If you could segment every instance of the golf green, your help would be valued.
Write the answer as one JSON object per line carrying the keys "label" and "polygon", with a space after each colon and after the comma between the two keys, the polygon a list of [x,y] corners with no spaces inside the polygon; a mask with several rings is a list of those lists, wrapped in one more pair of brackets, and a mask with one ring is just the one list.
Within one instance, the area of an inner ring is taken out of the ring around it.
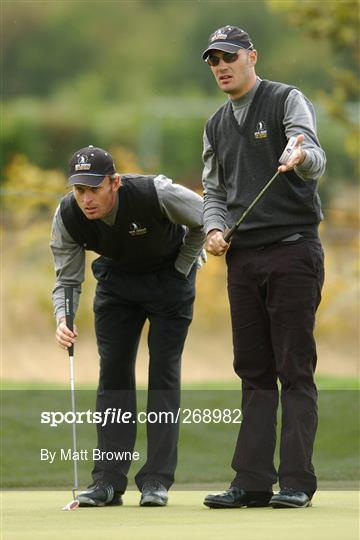
{"label": "golf green", "polygon": [[358,539],[359,511],[359,500],[357,491],[320,491],[315,495],[313,508],[275,510],[270,508],[248,509],[213,510],[206,508],[202,503],[206,491],[171,491],[169,505],[164,508],[139,508],[139,492],[129,491],[124,495],[124,507],[80,508],[74,511],[66,512],[60,510],[71,498],[70,493],[62,491],[8,491],[2,493],[2,539],[7,540],[49,540],[78,540],[84,538],[88,540],[103,538],[107,540],[160,540],[165,539],[180,540],[212,540],[240,538],[242,540],[261,540],[268,538],[299,540],[304,538],[320,540]]}

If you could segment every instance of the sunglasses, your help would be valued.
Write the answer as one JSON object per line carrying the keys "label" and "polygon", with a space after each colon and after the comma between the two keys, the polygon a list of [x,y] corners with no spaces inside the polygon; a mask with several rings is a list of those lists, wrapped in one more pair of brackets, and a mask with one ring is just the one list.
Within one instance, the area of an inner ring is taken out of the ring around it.
{"label": "sunglasses", "polygon": [[221,58],[225,63],[232,63],[236,61],[238,57],[238,53],[237,52],[233,53],[228,52],[224,52],[221,57],[213,54],[209,54],[206,60],[207,63],[212,67],[218,66],[220,62]]}

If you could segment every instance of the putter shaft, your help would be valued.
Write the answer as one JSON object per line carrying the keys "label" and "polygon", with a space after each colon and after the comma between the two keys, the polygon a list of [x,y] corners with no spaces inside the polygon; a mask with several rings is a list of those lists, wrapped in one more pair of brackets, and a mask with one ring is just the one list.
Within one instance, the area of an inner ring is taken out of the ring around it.
{"label": "putter shaft", "polygon": [[72,410],[74,421],[72,425],[73,445],[73,456],[74,478],[74,485],[72,491],[75,500],[75,492],[78,488],[78,472],[77,461],[74,457],[77,450],[76,425],[76,415],[75,396],[74,373],[74,359],[73,355],[69,355],[70,376],[70,380],[71,402]]}
{"label": "putter shaft", "polygon": [[[76,429],[76,417],[75,394],[74,371],[74,344],[68,348],[70,375],[70,382],[71,404],[74,421],[72,425],[73,458],[74,483],[72,490],[73,497],[75,500],[75,492],[78,488],[78,469],[77,460],[75,454],[77,450]],[[73,287],[64,287],[65,301],[65,309],[66,325],[73,332],[74,311],[73,313]]]}
{"label": "putter shaft", "polygon": [[228,230],[224,236],[224,240],[229,243],[234,233],[259,200],[270,186],[280,173],[281,172],[277,171],[255,198],[232,227]]}

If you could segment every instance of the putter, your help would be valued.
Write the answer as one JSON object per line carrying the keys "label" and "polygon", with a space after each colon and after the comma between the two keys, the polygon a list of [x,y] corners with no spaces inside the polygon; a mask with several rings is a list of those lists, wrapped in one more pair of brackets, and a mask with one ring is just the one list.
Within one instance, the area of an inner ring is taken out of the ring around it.
{"label": "putter", "polygon": [[[255,198],[231,228],[225,233],[224,238],[226,242],[230,241],[234,233],[246,217],[261,198],[281,172],[277,171]],[[286,164],[295,146],[296,137],[290,137],[286,146],[282,154],[279,159],[279,163]]]}
{"label": "putter", "polygon": [[[64,287],[65,295],[65,308],[66,326],[73,332],[73,322],[74,318],[73,311],[73,287]],[[74,372],[74,344],[68,348],[70,375],[70,387],[72,411],[74,420],[76,416],[75,397]],[[63,510],[75,510],[79,505],[79,501],[75,500],[75,493],[78,488],[78,473],[77,460],[73,458],[73,463],[74,481],[72,490],[73,500],[63,507]],[[76,431],[76,424],[75,420],[72,424],[72,432],[73,456],[74,456],[77,448]]]}

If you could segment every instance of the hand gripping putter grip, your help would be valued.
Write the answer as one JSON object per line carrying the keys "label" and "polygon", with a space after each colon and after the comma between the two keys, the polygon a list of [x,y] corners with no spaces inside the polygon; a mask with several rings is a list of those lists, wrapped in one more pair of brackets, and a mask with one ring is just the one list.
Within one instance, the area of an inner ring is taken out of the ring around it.
{"label": "hand gripping putter grip", "polygon": [[[77,448],[76,431],[76,423],[75,421],[76,417],[75,396],[74,373],[74,345],[68,348],[70,373],[70,383],[71,401],[73,417],[74,420],[72,426],[73,458],[74,456]],[[64,287],[65,299],[65,310],[66,326],[73,332],[73,322],[74,318],[73,309],[73,287]],[[72,492],[73,496],[73,500],[64,507],[63,510],[75,510],[79,505],[79,501],[75,500],[75,493],[78,488],[78,477],[77,460],[73,459],[74,475],[74,482]]]}
{"label": "hand gripping putter grip", "polygon": [[[258,202],[274,181],[281,172],[277,171],[255,198],[235,223],[224,235],[224,239],[227,243],[230,241],[234,233],[247,216]],[[282,154],[279,159],[279,164],[286,164],[295,146],[296,141],[296,137],[291,137],[288,142]]]}

